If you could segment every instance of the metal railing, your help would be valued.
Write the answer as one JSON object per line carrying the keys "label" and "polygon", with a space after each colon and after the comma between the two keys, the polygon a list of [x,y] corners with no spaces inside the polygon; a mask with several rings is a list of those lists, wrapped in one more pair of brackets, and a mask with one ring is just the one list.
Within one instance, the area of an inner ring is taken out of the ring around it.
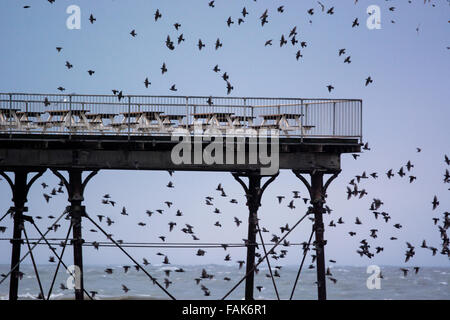
{"label": "metal railing", "polygon": [[265,128],[278,130],[280,137],[305,138],[358,138],[362,143],[362,100],[352,99],[265,98],[205,97],[168,96],[105,95],[0,93],[0,133],[8,133],[12,136],[19,133],[37,134],[94,135],[146,135],[150,136],[169,135],[180,128],[194,132],[194,125],[203,122],[202,128],[213,126],[225,132],[229,129],[244,131]]}

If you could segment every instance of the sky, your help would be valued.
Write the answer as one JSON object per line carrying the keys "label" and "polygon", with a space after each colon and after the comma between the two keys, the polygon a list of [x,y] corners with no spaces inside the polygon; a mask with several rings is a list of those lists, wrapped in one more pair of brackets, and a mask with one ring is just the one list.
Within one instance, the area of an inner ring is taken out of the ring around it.
{"label": "sky", "polygon": [[[170,86],[176,84],[180,96],[227,96],[225,81],[211,69],[217,64],[228,73],[234,88],[230,96],[239,97],[351,98],[363,100],[363,134],[371,149],[355,161],[351,155],[342,155],[342,175],[329,187],[327,203],[334,211],[324,217],[326,224],[341,217],[346,223],[336,228],[326,227],[326,257],[342,265],[449,266],[449,258],[419,248],[423,239],[436,248],[440,245],[439,233],[432,220],[449,209],[449,184],[443,184],[443,175],[448,167],[444,161],[444,154],[450,154],[449,142],[450,94],[448,76],[450,68],[449,49],[449,2],[441,0],[425,4],[421,1],[322,1],[326,8],[335,7],[333,16],[322,12],[317,1],[215,1],[215,8],[209,8],[207,0],[181,1],[106,1],[30,1],[3,0],[0,4],[0,33],[2,41],[0,65],[0,92],[57,93],[57,87],[63,86],[67,93],[90,94],[110,94],[112,89],[121,89],[125,94],[148,95],[171,95]],[[166,242],[193,242],[192,238],[179,230],[187,223],[192,225],[201,242],[236,243],[247,237],[246,218],[248,214],[242,188],[228,173],[176,172],[172,178],[165,172],[103,170],[92,179],[86,190],[85,203],[89,216],[109,215],[116,223],[107,229],[115,238],[130,242],[160,242],[159,236],[166,235]],[[294,189],[307,198],[305,186],[290,172],[284,170],[264,194],[259,214],[260,224],[270,230],[265,240],[268,244],[272,234],[280,235],[280,226],[293,225],[305,213],[307,206],[296,200],[296,210],[287,209],[288,200],[279,205],[276,196],[283,195],[290,199]],[[52,223],[48,215],[59,216],[68,204],[66,194],[55,197],[47,205],[40,183],[46,182],[52,189],[60,180],[47,172],[31,189],[28,199],[29,215],[45,217],[37,224],[44,230]],[[225,252],[220,249],[208,249],[205,257],[195,257],[196,249],[129,249],[138,260],[146,256],[152,264],[160,264],[162,260],[155,252],[165,252],[173,264],[224,263]],[[130,263],[118,249],[103,248],[99,251],[87,247],[83,252],[85,264],[117,264]],[[346,200],[346,186],[353,177],[364,172],[379,172],[379,178],[364,181],[359,185],[369,193],[362,199]],[[298,47],[278,45],[281,34],[287,35],[295,25],[298,30],[298,39],[308,43],[299,62],[294,58]],[[413,184],[396,176],[389,181],[384,173],[393,168],[395,172],[409,160],[414,164],[413,173],[418,178]],[[368,209],[373,198],[380,198],[385,203],[382,209],[393,217],[389,224],[376,220]],[[375,4],[381,8],[381,30],[370,30],[366,27],[367,7]],[[68,5],[78,5],[81,9],[81,30],[69,30],[66,26]],[[370,260],[355,253],[362,239],[367,239],[373,248],[381,245],[385,250]],[[287,238],[292,244],[307,241],[311,230],[311,221],[305,221]],[[4,179],[0,184],[0,212],[6,212],[11,205],[11,192]],[[275,262],[280,265],[298,264],[301,258],[300,247],[290,247],[288,257]],[[187,40],[171,52],[163,45],[168,34],[174,40],[182,32]],[[95,227],[83,221],[85,241],[106,241],[99,233],[89,232]],[[0,240],[0,265],[10,262],[10,242]],[[51,254],[46,247],[35,249],[37,262],[46,263]],[[406,241],[416,246],[416,256],[405,264]],[[245,248],[229,249],[234,263],[245,258]],[[117,203],[115,207],[102,205],[101,198],[108,192]],[[6,218],[0,224],[9,228],[0,237],[11,237],[13,220]],[[353,62],[345,65],[337,51],[344,47]],[[270,22],[262,27],[258,18],[268,8]],[[244,5],[249,13],[242,25],[236,23]],[[69,226],[63,223],[61,229],[50,237],[63,238]],[[146,216],[145,210],[166,209],[163,215]],[[214,189],[221,182],[229,197],[223,198]],[[203,199],[207,196],[214,196],[214,208],[206,206]],[[435,194],[441,205],[433,212],[431,202]],[[216,51],[213,45],[219,36],[224,47]],[[376,240],[369,237],[372,227],[380,230]],[[195,47],[200,37],[207,47],[200,51]],[[153,15],[158,8],[163,17],[155,23]],[[237,228],[232,220],[237,216],[245,223]],[[164,61],[169,70],[164,76],[159,70]],[[173,232],[168,231],[170,220],[178,223]],[[142,83],[147,76],[152,83],[148,90]],[[357,16],[361,26],[352,29],[352,22]],[[366,88],[365,80],[369,75],[375,81]],[[88,19],[91,12],[98,21],[91,25]],[[235,22],[230,28],[225,23],[230,15]],[[69,60],[75,67],[68,71],[64,64]],[[361,227],[353,224],[357,216],[363,221]],[[163,202],[168,200],[175,204],[169,210]],[[119,215],[124,205],[130,216]],[[174,217],[177,209],[183,210],[183,217]],[[71,261],[72,251],[67,250],[65,260]],[[175,189],[165,188],[169,180],[174,183]],[[330,83],[336,88],[330,94],[326,87]],[[273,39],[273,46],[263,46],[268,39]],[[223,212],[220,216],[213,213],[215,206]],[[404,226],[399,231],[393,227],[396,222]],[[182,25],[179,32],[172,25],[177,22]],[[29,238],[37,234],[28,226]],[[313,17],[306,14],[310,8],[315,8]],[[282,4],[285,9],[284,14],[276,11]],[[134,39],[129,33],[134,29],[138,33]],[[223,228],[214,227],[215,221],[220,221]],[[232,198],[239,200],[237,205],[228,202]],[[89,69],[95,70],[94,77],[87,74]],[[349,231],[358,232],[355,237],[348,236]],[[147,223],[145,227],[137,226],[140,221]],[[55,47],[63,47],[59,54]]]}

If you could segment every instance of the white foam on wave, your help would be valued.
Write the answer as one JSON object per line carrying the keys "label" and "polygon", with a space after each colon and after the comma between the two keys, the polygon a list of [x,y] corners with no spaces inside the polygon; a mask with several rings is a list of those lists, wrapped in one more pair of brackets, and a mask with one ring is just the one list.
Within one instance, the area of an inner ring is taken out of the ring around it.
{"label": "white foam on wave", "polygon": [[30,293],[26,293],[24,294],[20,294],[19,293],[18,298],[22,298],[27,299],[37,300],[37,295],[34,295]]}
{"label": "white foam on wave", "polygon": [[173,271],[177,270],[180,268],[173,266],[165,266],[167,267],[162,267],[159,269],[157,270],[160,271],[164,271],[168,270]]}
{"label": "white foam on wave", "polygon": [[50,295],[50,299],[57,299],[65,296],[64,293],[59,293],[57,294],[52,294]]}

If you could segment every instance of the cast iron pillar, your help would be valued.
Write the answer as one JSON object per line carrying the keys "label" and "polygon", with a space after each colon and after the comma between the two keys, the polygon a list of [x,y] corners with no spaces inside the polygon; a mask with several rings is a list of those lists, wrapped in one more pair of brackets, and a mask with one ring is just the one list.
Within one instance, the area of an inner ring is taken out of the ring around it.
{"label": "cast iron pillar", "polygon": [[72,241],[74,257],[74,264],[75,268],[74,272],[75,284],[75,300],[84,300],[84,291],[83,268],[82,248],[84,241],[82,237],[82,217],[86,216],[85,207],[81,204],[84,200],[84,191],[87,184],[92,177],[98,173],[98,171],[92,171],[83,182],[82,176],[83,170],[79,169],[68,169],[69,181],[66,180],[62,174],[55,170],[52,170],[56,176],[58,176],[65,185],[68,192],[68,200],[70,204],[67,209],[70,215],[73,231],[73,239]]}
{"label": "cast iron pillar", "polygon": [[[273,182],[278,175],[272,176],[266,182],[261,189],[261,180],[263,176],[255,172],[246,172],[244,173],[233,173],[233,177],[239,182],[244,189],[247,200],[246,204],[249,209],[248,230],[248,234],[246,246],[247,246],[246,274],[245,293],[245,300],[254,300],[254,281],[255,253],[257,245],[256,238],[258,230],[258,215],[257,217],[258,210],[261,205],[262,194],[270,183]],[[247,186],[241,178],[242,177],[247,177],[249,181]]]}
{"label": "cast iron pillar", "polygon": [[326,300],[325,256],[325,248],[326,242],[324,239],[324,231],[323,214],[324,210],[323,205],[325,201],[323,190],[323,173],[317,172],[311,175],[311,203],[313,207],[314,219],[315,244],[317,259],[317,266],[316,268],[317,272],[318,294],[318,300]]}
{"label": "cast iron pillar", "polygon": [[28,182],[27,182],[29,171],[21,170],[16,170],[14,173],[14,182],[3,172],[0,173],[10,185],[12,191],[14,207],[9,210],[13,216],[13,237],[11,241],[12,245],[10,283],[9,296],[9,300],[16,301],[18,298],[18,288],[20,276],[20,261],[22,238],[23,220],[23,213],[28,211],[28,208],[24,206],[27,201],[27,197],[29,190],[34,182],[45,172],[43,171],[39,172]]}
{"label": "cast iron pillar", "polygon": [[334,172],[332,176],[329,178],[325,185],[323,183],[323,177],[326,172],[317,170],[314,170],[309,173],[311,177],[311,184],[306,180],[299,171],[294,171],[294,174],[304,183],[308,190],[310,195],[310,200],[312,207],[312,212],[314,215],[314,222],[313,229],[315,233],[315,240],[314,244],[316,251],[316,266],[317,276],[318,300],[326,300],[326,276],[325,253],[325,246],[327,242],[324,238],[324,230],[323,215],[325,212],[324,207],[326,195],[326,190],[331,183],[338,175],[341,171]]}

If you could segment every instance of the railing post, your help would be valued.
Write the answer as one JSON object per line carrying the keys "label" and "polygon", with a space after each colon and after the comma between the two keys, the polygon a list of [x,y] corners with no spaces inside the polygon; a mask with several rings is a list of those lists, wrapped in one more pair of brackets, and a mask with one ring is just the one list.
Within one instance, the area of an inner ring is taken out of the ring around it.
{"label": "railing post", "polygon": [[128,96],[128,142],[130,139],[131,125],[130,121],[131,117],[131,98],[132,97]]}
{"label": "railing post", "polygon": [[360,102],[360,142],[362,145],[363,141],[363,127],[362,129],[363,123],[363,102],[362,100],[358,101]]}
{"label": "railing post", "polygon": [[303,121],[303,120],[306,116],[305,117],[304,110],[303,99],[301,99],[301,115],[300,120],[301,118],[300,122],[301,128],[300,127],[301,133],[301,143],[303,143],[304,136]]}
{"label": "railing post", "polygon": [[189,107],[188,105],[189,97],[184,98],[186,99],[186,130],[190,129],[189,128]]}
{"label": "railing post", "polygon": [[246,100],[248,99],[244,98],[243,97],[244,112],[244,123],[247,122],[247,107]]}
{"label": "railing post", "polygon": [[72,134],[72,95],[69,95],[69,139],[71,138]]}
{"label": "railing post", "polygon": [[[85,126],[81,125],[83,126],[81,126],[83,133],[86,133],[87,126],[85,130]],[[81,103],[82,107],[82,111],[86,111],[85,110],[84,102]],[[84,121],[84,119],[82,119],[81,113],[79,119],[80,122]]]}
{"label": "railing post", "polygon": [[332,130],[333,134],[333,138],[336,134],[336,102],[333,102],[333,132]]}
{"label": "railing post", "polygon": [[8,95],[10,96],[9,111],[8,118],[9,125],[10,139],[12,136],[11,137],[12,125],[11,121],[12,109],[12,94]]}

